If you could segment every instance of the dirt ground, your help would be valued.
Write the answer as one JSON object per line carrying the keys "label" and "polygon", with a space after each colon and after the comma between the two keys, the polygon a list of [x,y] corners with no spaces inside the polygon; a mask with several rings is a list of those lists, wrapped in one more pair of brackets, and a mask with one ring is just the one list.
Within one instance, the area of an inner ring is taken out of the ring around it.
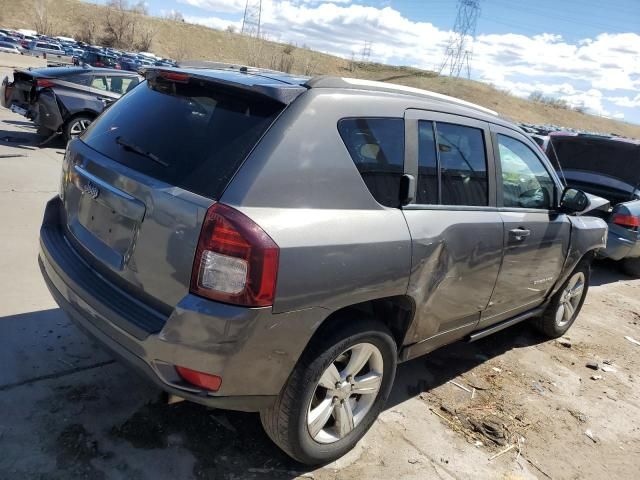
{"label": "dirt ground", "polygon": [[[367,478],[514,479],[637,479],[640,458],[640,347],[624,337],[640,340],[640,281],[622,275],[613,263],[596,263],[584,310],[565,340],[548,342],[524,323],[472,344],[457,343],[400,366],[391,399],[379,420],[354,451],[335,463],[311,470],[290,460],[273,445],[261,429],[258,415],[213,410],[187,403],[164,405],[159,400],[159,391],[93,346],[69,321],[50,298],[36,264],[38,230],[45,202],[57,192],[63,144],[54,142],[41,149],[32,126],[21,117],[0,108],[0,334],[0,479],[158,479],[163,478],[230,479],[313,478],[318,480]],[[0,68],[1,77],[9,70]]]}

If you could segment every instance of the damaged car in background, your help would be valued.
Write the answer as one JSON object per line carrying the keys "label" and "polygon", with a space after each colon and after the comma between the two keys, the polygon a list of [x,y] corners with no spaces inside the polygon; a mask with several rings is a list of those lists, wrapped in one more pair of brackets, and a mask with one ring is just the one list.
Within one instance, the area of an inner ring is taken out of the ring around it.
{"label": "damaged car in background", "polygon": [[640,277],[640,141],[618,137],[566,132],[552,132],[548,135],[535,140],[546,153],[567,185],[607,199],[613,207],[606,211],[599,211],[598,215],[608,223],[609,229],[607,247],[598,253],[599,257],[619,261],[623,271],[631,276]]}
{"label": "damaged car in background", "polygon": [[0,101],[3,106],[33,121],[38,127],[40,133],[48,136],[47,140],[62,133],[67,141],[80,135],[103,110],[141,82],[142,78],[134,72],[129,72],[118,70],[81,67],[53,67],[28,70],[15,70],[12,83],[5,77],[0,88]]}

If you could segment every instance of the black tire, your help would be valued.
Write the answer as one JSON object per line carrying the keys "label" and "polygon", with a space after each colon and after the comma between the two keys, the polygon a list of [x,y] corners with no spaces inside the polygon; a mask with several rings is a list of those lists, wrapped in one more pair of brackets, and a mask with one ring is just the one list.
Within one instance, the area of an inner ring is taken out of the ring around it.
{"label": "black tire", "polygon": [[[88,122],[85,128],[95,119],[91,117],[86,115],[79,115],[68,120],[65,124],[63,128],[64,136],[67,142],[78,136],[82,132],[76,132],[75,130],[76,126],[80,126],[84,122]],[[84,129],[81,130],[84,131]]]}
{"label": "black tire", "polygon": [[626,258],[621,260],[621,267],[623,272],[628,275],[633,277],[640,278],[640,258]]}
{"label": "black tire", "polygon": [[[369,429],[383,408],[392,388],[397,362],[397,346],[390,332],[383,324],[371,319],[356,319],[350,318],[344,323],[345,327],[313,339],[298,362],[274,405],[260,414],[262,424],[269,437],[286,453],[294,459],[304,464],[313,465],[328,463],[342,456],[353,448]],[[358,424],[347,435],[333,443],[320,443],[312,438],[307,425],[307,411],[321,376],[334,360],[349,348],[364,342],[375,345],[383,356],[383,373],[382,382],[376,398],[369,410]]]}
{"label": "black tire", "polygon": [[[558,291],[552,298],[542,316],[534,320],[535,327],[542,333],[550,338],[559,338],[565,334],[575,321],[580,312],[583,305],[589,288],[591,259],[585,259],[578,263],[576,267],[569,277]],[[584,275],[583,286],[581,294],[573,313],[569,319],[562,322],[558,321],[557,315],[563,301],[563,296],[566,295],[567,289],[574,276],[580,274]]]}

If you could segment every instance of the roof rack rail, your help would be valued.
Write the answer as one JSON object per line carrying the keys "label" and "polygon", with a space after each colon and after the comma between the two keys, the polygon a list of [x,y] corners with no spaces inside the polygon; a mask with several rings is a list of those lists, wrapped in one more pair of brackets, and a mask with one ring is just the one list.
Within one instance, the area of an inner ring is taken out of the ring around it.
{"label": "roof rack rail", "polygon": [[376,81],[344,77],[321,76],[311,78],[306,84],[309,88],[333,88],[356,89],[394,93],[426,98],[443,101],[478,110],[491,115],[496,116],[500,115],[495,111],[487,108],[470,102],[446,95],[422,89],[402,85]]}

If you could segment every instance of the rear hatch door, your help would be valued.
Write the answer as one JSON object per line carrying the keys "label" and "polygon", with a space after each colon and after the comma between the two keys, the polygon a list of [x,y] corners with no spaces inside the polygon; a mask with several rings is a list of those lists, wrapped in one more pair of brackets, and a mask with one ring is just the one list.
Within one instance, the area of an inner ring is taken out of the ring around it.
{"label": "rear hatch door", "polygon": [[170,78],[157,78],[139,85],[103,113],[87,130],[80,140],[70,142],[65,160],[62,186],[68,234],[79,253],[101,274],[155,308],[167,313],[188,293],[194,255],[206,210],[220,195],[245,158],[284,107],[283,103],[232,83],[221,83],[176,74]]}

